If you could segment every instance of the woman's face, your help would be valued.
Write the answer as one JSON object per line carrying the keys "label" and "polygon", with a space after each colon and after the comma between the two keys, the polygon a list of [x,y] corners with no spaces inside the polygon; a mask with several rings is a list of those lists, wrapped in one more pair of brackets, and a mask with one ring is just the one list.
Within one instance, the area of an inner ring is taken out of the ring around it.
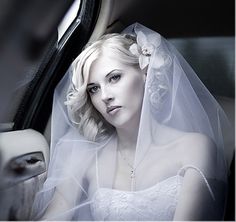
{"label": "woman's face", "polygon": [[139,69],[133,66],[129,65],[123,64],[117,60],[105,57],[101,57],[95,61],[92,65],[90,70],[90,74],[87,87],[87,90],[90,96],[92,103],[99,113],[112,125],[117,128],[123,128],[135,126],[139,123],[141,109],[144,91],[145,78],[146,78],[145,74]]}

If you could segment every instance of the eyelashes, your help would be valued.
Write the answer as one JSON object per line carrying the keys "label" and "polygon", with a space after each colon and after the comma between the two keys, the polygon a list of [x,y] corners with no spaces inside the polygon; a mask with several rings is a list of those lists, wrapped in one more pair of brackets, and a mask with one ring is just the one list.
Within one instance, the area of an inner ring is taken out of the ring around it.
{"label": "eyelashes", "polygon": [[120,80],[121,76],[121,74],[115,74],[111,76],[110,76],[108,80],[109,82],[114,83]]}
{"label": "eyelashes", "polygon": [[86,90],[90,93],[88,94],[93,94],[97,92],[99,88],[98,86],[94,86],[89,88]]}
{"label": "eyelashes", "polygon": [[[121,74],[119,73],[115,73],[111,75],[109,75],[107,80],[109,84],[110,83],[113,84],[118,82],[121,78]],[[87,90],[90,95],[92,95],[99,91],[100,87],[99,85],[95,85],[94,83],[94,85],[87,87]]]}

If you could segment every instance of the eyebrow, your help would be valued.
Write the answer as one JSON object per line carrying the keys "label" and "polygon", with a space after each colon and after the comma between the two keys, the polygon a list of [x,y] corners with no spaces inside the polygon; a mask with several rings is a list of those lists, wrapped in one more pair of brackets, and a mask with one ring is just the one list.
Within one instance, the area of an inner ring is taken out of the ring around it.
{"label": "eyebrow", "polygon": [[[112,70],[108,73],[106,74],[105,78],[107,78],[113,73],[117,71],[122,71],[119,69],[116,69]],[[88,86],[86,87],[88,87],[96,84],[94,83],[90,83],[86,85]]]}
{"label": "eyebrow", "polygon": [[118,69],[115,69],[111,71],[104,77],[107,78],[114,72],[119,71],[120,72],[122,70]]}

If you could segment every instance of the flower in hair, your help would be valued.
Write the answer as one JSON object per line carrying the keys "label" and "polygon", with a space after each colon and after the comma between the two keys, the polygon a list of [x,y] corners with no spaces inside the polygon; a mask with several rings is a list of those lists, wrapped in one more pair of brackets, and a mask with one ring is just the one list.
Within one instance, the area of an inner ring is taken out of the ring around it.
{"label": "flower in hair", "polygon": [[159,35],[157,39],[157,36],[149,35],[147,39],[147,36],[141,31],[137,31],[137,44],[135,43],[131,45],[129,49],[132,54],[138,56],[139,58],[139,64],[141,69],[143,69],[148,65],[150,61],[150,57],[154,51],[155,47],[158,47],[160,44],[160,37]]}

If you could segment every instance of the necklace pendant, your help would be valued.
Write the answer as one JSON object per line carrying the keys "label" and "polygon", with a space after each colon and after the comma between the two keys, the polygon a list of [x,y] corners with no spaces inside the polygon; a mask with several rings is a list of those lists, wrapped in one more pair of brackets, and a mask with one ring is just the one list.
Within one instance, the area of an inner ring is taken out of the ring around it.
{"label": "necklace pendant", "polygon": [[135,177],[135,172],[132,168],[131,173],[131,179],[134,179]]}

